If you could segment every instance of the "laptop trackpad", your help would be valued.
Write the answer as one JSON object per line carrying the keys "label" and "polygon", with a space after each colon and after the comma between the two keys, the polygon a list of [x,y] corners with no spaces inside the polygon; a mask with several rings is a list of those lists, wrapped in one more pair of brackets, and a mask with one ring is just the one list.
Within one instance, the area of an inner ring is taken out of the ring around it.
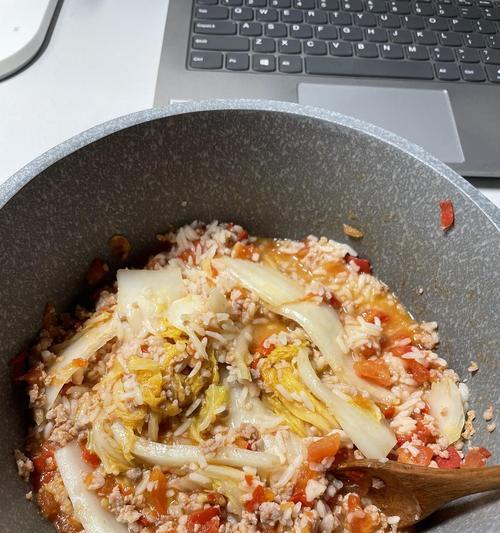
{"label": "laptop trackpad", "polygon": [[342,85],[328,85],[301,83],[298,87],[298,103],[321,107],[367,121],[401,136],[422,147],[438,158],[447,163],[458,163],[465,161],[447,90],[374,87]]}

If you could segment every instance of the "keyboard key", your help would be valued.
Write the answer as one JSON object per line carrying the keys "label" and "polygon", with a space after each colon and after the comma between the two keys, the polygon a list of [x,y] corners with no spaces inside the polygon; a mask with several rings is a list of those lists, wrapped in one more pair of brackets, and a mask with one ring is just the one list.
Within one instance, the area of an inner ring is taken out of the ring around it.
{"label": "keyboard key", "polygon": [[379,28],[371,28],[373,29],[369,29],[365,30],[365,36],[367,41],[372,42],[379,43],[383,43],[388,41],[388,35],[386,30]]}
{"label": "keyboard key", "polygon": [[315,27],[315,32],[316,38],[320,39],[333,40],[337,39],[338,35],[337,29],[333,26],[327,25],[329,26],[320,26],[322,25]]}
{"label": "keyboard key", "polygon": [[249,54],[234,53],[226,54],[226,67],[228,70],[241,71],[245,71],[249,69],[250,62],[249,61]]}
{"label": "keyboard key", "polygon": [[294,39],[280,39],[278,43],[278,51],[283,54],[301,54],[301,41]]}
{"label": "keyboard key", "polygon": [[294,5],[296,8],[309,9],[314,9],[315,7],[315,0],[294,0]]}
{"label": "keyboard key", "polygon": [[472,21],[464,19],[451,19],[450,22],[450,27],[451,31],[467,33],[469,33],[473,31],[473,26]]}
{"label": "keyboard key", "polygon": [[355,46],[356,55],[361,58],[378,58],[378,50],[376,44],[366,43],[356,43]]}
{"label": "keyboard key", "polygon": [[410,45],[405,47],[407,58],[412,60],[421,61],[429,59],[429,55],[426,47],[419,45]]}
{"label": "keyboard key", "polygon": [[483,63],[487,64],[500,65],[500,50],[481,50],[481,55]]}
{"label": "keyboard key", "polygon": [[327,55],[327,46],[324,41],[314,40],[306,40],[303,44],[304,53],[310,55]]}
{"label": "keyboard key", "polygon": [[403,59],[404,56],[403,51],[403,47],[399,45],[395,44],[381,44],[380,47],[380,51],[383,58],[388,59]]}
{"label": "keyboard key", "polygon": [[270,37],[276,38],[280,38],[288,36],[287,35],[287,27],[285,24],[277,23],[270,23],[266,25],[265,34]]}
{"label": "keyboard key", "polygon": [[488,76],[488,79],[492,82],[496,83],[500,83],[500,68],[491,65],[487,65],[486,67],[486,71]]}
{"label": "keyboard key", "polygon": [[275,57],[271,55],[264,55],[256,54],[252,56],[252,66],[253,70],[261,72],[273,72],[276,68],[276,64]]}
{"label": "keyboard key", "polygon": [[473,33],[465,36],[465,42],[466,46],[473,48],[485,48],[485,44],[484,37],[478,34]]}
{"label": "keyboard key", "polygon": [[488,36],[487,39],[488,47],[492,48],[493,49],[500,49],[500,33],[496,35]]}
{"label": "keyboard key", "polygon": [[448,22],[446,19],[439,17],[431,17],[427,19],[427,23],[429,30],[436,31],[448,31],[449,27]]}
{"label": "keyboard key", "polygon": [[251,8],[247,7],[237,7],[233,9],[232,14],[232,20],[239,21],[249,21],[253,20],[253,11]]}
{"label": "keyboard key", "polygon": [[289,28],[290,32],[290,36],[294,38],[304,39],[313,38],[313,31],[312,26],[307,25],[303,24],[296,24],[298,25],[293,25]]}
{"label": "keyboard key", "polygon": [[285,73],[302,73],[302,58],[295,56],[280,56],[278,61],[279,65],[279,71]]}
{"label": "keyboard key", "polygon": [[441,62],[453,62],[455,59],[452,49],[441,47],[434,47],[431,51],[432,58],[436,61]]}
{"label": "keyboard key", "polygon": [[461,7],[460,10],[460,16],[465,19],[476,20],[481,18],[482,14],[479,8],[476,7],[471,5],[471,7]]}
{"label": "keyboard key", "polygon": [[426,16],[430,16],[434,15],[434,10],[433,5],[425,3],[419,2],[414,5],[414,13],[417,15]]}
{"label": "keyboard key", "polygon": [[225,51],[248,51],[250,47],[249,39],[243,37],[229,36],[194,36],[192,40],[192,48],[202,50]]}
{"label": "keyboard key", "polygon": [[236,34],[236,30],[237,28],[235,23],[227,21],[214,21],[212,22],[195,22],[194,29],[195,33],[207,34],[226,35]]}
{"label": "keyboard key", "polygon": [[385,1],[381,0],[366,0],[366,8],[368,12],[375,13],[387,13],[387,9]]}
{"label": "keyboard key", "polygon": [[469,63],[477,63],[480,61],[480,57],[478,51],[470,48],[461,48],[456,50],[457,58],[460,62]]}
{"label": "keyboard key", "polygon": [[476,31],[482,34],[494,34],[497,32],[497,28],[495,23],[490,21],[482,20],[480,21],[476,21],[475,25],[476,27]]}
{"label": "keyboard key", "polygon": [[200,51],[198,52],[192,52],[190,55],[190,64],[191,68],[202,69],[218,69],[222,68],[223,61],[223,57],[222,53],[216,52],[204,52]]}
{"label": "keyboard key", "polygon": [[229,18],[229,11],[226,7],[216,6],[207,6],[205,7],[197,7],[195,11],[195,17],[199,19],[217,19],[221,20]]}
{"label": "keyboard key", "polygon": [[461,65],[460,67],[462,74],[462,76],[465,81],[476,82],[480,82],[485,81],[485,75],[483,67],[479,65]]}
{"label": "keyboard key", "polygon": [[246,5],[250,7],[257,7],[255,8],[262,7],[266,7],[267,5],[267,0],[246,0]]}
{"label": "keyboard key", "polygon": [[219,0],[197,0],[197,3],[203,5],[217,5],[218,1]]}
{"label": "keyboard key", "polygon": [[309,57],[305,59],[306,71],[311,74],[328,75],[362,76],[377,77],[401,78],[420,79],[433,79],[434,77],[431,64],[423,62],[395,61],[381,61],[377,59],[367,59],[361,60],[357,59],[339,58]]}
{"label": "keyboard key", "polygon": [[441,45],[454,47],[457,46],[462,46],[462,38],[460,34],[453,32],[442,32],[438,34],[439,41]]}
{"label": "keyboard key", "polygon": [[347,12],[359,12],[363,11],[363,7],[362,0],[342,0],[342,9]]}
{"label": "keyboard key", "polygon": [[344,26],[344,27],[339,28],[339,37],[347,41],[359,41],[363,40],[363,34],[361,28],[355,27]]}
{"label": "keyboard key", "polygon": [[428,31],[419,31],[415,32],[415,40],[417,44],[431,46],[437,44],[437,40],[436,35],[434,32]]}
{"label": "keyboard key", "polygon": [[406,15],[410,14],[410,4],[407,2],[397,0],[393,0],[389,2],[389,12],[401,15]]}
{"label": "keyboard key", "polygon": [[415,15],[410,15],[402,17],[404,27],[410,30],[424,30],[425,28],[425,23],[423,18]]}
{"label": "keyboard key", "polygon": [[262,25],[259,23],[249,22],[244,23],[240,24],[240,35],[245,36],[258,36],[262,35]]}
{"label": "keyboard key", "polygon": [[232,7],[236,6],[240,6],[243,4],[243,0],[221,0],[220,3],[224,6],[228,6]]}
{"label": "keyboard key", "polygon": [[371,13],[356,13],[353,17],[353,21],[357,26],[364,27],[376,27],[377,23],[377,20],[375,15]]}
{"label": "keyboard key", "polygon": [[339,12],[335,12],[330,14],[330,23],[338,26],[341,25],[348,25],[352,24],[352,21],[351,16],[349,13]]}
{"label": "keyboard key", "polygon": [[382,14],[384,15],[379,15],[379,23],[382,28],[400,28],[401,26],[400,18],[398,15],[392,14]]}
{"label": "keyboard key", "polygon": [[309,23],[310,24],[327,24],[328,20],[328,18],[327,13],[326,13],[322,11],[310,10],[312,11],[307,11],[305,15],[305,22]]}
{"label": "keyboard key", "polygon": [[318,8],[325,10],[338,10],[339,8],[339,1],[337,0],[318,0]]}
{"label": "keyboard key", "polygon": [[351,43],[339,41],[330,43],[330,54],[335,56],[344,57],[352,56],[353,52]]}
{"label": "keyboard key", "polygon": [[458,10],[455,6],[448,4],[438,4],[437,7],[436,14],[441,17],[445,17],[449,18],[458,17]]}
{"label": "keyboard key", "polygon": [[483,17],[487,20],[496,21],[500,21],[500,7],[496,7],[498,8],[487,8],[483,10]]}
{"label": "keyboard key", "polygon": [[455,64],[451,63],[436,63],[435,68],[436,74],[439,79],[445,81],[454,81],[460,79],[460,73],[458,68]]}
{"label": "keyboard key", "polygon": [[299,10],[293,9],[285,9],[287,10],[283,10],[281,18],[282,22],[289,23],[301,23],[303,20],[303,12]]}
{"label": "keyboard key", "polygon": [[278,21],[278,12],[276,9],[268,8],[261,8],[256,11],[255,15],[257,21],[266,22],[274,22]]}
{"label": "keyboard key", "polygon": [[401,30],[397,29],[399,30],[393,30],[389,32],[390,39],[393,43],[402,44],[410,44],[413,42],[413,38],[411,32],[407,30]]}
{"label": "keyboard key", "polygon": [[481,7],[490,7],[494,4],[489,0],[477,0],[477,4]]}
{"label": "keyboard key", "polygon": [[268,38],[255,38],[253,41],[253,51],[260,53],[275,53],[275,40]]}
{"label": "keyboard key", "polygon": [[270,7],[277,8],[290,8],[292,4],[291,0],[270,0],[269,3]]}

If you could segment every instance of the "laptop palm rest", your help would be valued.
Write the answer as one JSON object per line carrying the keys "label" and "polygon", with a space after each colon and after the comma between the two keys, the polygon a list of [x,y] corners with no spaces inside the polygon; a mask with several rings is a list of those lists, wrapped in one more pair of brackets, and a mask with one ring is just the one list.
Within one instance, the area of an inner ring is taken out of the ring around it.
{"label": "laptop palm rest", "polygon": [[438,158],[447,163],[464,163],[464,157],[448,93],[446,90],[378,87],[300,83],[298,87],[298,100],[300,104],[317,106],[367,121],[401,136],[422,147]]}

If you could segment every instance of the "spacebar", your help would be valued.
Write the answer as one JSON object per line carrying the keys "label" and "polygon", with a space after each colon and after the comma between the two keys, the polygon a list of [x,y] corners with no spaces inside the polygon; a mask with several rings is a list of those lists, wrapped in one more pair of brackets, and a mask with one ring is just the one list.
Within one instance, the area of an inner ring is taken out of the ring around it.
{"label": "spacebar", "polygon": [[429,63],[389,60],[352,59],[340,58],[309,57],[305,61],[307,73],[321,75],[360,76],[398,78],[425,79],[434,79],[432,65]]}

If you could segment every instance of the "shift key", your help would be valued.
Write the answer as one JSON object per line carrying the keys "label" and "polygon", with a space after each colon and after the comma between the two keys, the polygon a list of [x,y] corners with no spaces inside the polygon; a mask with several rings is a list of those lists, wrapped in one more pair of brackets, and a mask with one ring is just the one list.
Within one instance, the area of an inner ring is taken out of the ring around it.
{"label": "shift key", "polygon": [[192,48],[202,50],[225,51],[248,51],[250,47],[249,44],[249,39],[235,36],[194,36],[192,42]]}
{"label": "shift key", "polygon": [[194,32],[204,34],[227,35],[232,35],[236,34],[237,28],[236,24],[232,22],[226,21],[200,21],[194,23]]}

